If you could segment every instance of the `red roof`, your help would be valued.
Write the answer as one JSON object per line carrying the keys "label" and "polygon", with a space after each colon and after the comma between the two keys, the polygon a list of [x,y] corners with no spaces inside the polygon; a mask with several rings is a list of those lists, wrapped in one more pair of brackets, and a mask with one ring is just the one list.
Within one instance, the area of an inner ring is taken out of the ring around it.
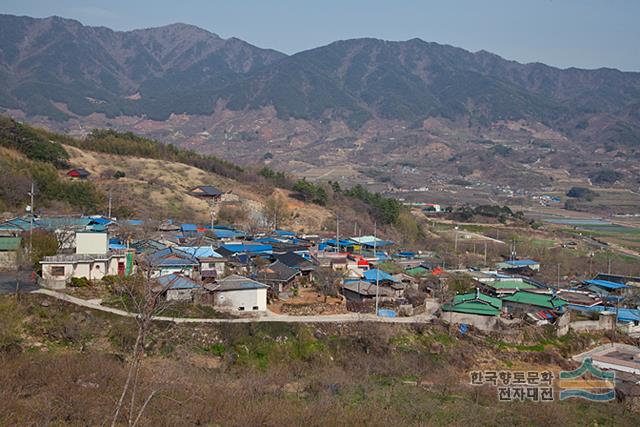
{"label": "red roof", "polygon": [[370,264],[364,259],[360,259],[357,264],[359,266],[367,266]]}

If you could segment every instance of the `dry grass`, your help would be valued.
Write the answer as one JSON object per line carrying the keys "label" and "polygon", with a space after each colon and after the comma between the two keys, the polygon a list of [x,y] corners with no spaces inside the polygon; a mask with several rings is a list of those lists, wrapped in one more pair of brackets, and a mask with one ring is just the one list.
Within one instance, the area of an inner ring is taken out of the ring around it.
{"label": "dry grass", "polygon": [[[186,194],[188,190],[198,185],[213,185],[225,191],[230,191],[239,196],[248,211],[260,212],[266,198],[249,185],[239,183],[233,180],[222,177],[185,164],[152,159],[113,155],[82,150],[71,146],[64,146],[70,155],[70,163],[75,166],[84,167],[92,173],[91,179],[100,187],[107,191],[111,189],[115,197],[132,207],[139,217],[163,218],[170,217],[205,223],[210,220],[210,208],[207,202]],[[292,216],[285,225],[297,230],[317,230],[329,215],[329,211],[319,206],[310,206],[290,197],[290,193],[276,189],[286,196]],[[117,170],[124,171],[127,177],[117,180],[99,178],[103,173]]]}
{"label": "dry grass", "polygon": [[[635,415],[624,411],[622,403],[588,404],[576,401],[549,404],[523,403],[497,404],[495,389],[469,388],[467,372],[480,366],[501,368],[509,365],[528,368],[558,367],[558,352],[500,349],[483,337],[452,338],[439,325],[375,325],[367,324],[321,325],[256,324],[238,325],[177,325],[157,324],[152,333],[142,371],[141,399],[154,390],[158,392],[145,413],[142,426],[209,425],[321,426],[332,425],[541,425],[552,419],[556,425],[635,425]],[[126,374],[125,353],[131,344],[131,321],[91,313],[55,302],[46,307],[40,306],[41,298],[29,295],[20,302],[26,312],[22,352],[0,353],[0,425],[103,425],[109,419]],[[34,347],[35,340],[45,342],[46,346]],[[79,325],[75,332],[66,331],[74,325]]]}

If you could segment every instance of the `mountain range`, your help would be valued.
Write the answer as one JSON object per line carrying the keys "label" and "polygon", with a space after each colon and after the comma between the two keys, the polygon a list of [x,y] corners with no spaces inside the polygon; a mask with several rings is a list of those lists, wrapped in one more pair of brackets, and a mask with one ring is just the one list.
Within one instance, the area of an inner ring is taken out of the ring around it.
{"label": "mountain range", "polygon": [[[474,52],[417,39],[395,42],[369,38],[346,40],[291,55],[257,47],[236,38],[225,39],[197,27],[183,24],[123,32],[83,25],[76,21],[57,17],[38,19],[0,14],[0,107],[9,114],[72,133],[105,126],[137,131],[171,142],[245,161],[272,160],[305,170],[327,164],[318,160],[326,150],[351,155],[327,157],[355,161],[364,144],[378,142],[384,145],[379,152],[395,153],[400,145],[412,161],[414,152],[435,142],[444,144],[449,157],[470,151],[465,143],[476,141],[510,142],[518,152],[518,142],[545,141],[558,150],[577,144],[587,160],[598,149],[634,157],[640,136],[640,73],[604,68],[595,70],[560,69],[538,63],[521,64],[484,51]],[[289,153],[289,158],[278,158],[277,153]]]}

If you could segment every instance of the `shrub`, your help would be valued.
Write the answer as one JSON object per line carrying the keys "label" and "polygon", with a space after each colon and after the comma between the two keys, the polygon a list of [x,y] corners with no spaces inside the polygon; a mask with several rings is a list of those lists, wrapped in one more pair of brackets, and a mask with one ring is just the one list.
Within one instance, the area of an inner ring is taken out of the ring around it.
{"label": "shrub", "polygon": [[325,190],[322,186],[311,183],[307,181],[303,178],[295,183],[293,187],[293,191],[295,191],[302,196],[303,201],[309,201],[316,204],[323,206],[327,204],[328,198],[327,194]]}
{"label": "shrub", "polygon": [[621,179],[623,176],[621,173],[613,170],[606,169],[594,173],[590,175],[590,178],[594,184],[613,184]]}
{"label": "shrub", "polygon": [[70,286],[73,287],[77,288],[81,288],[90,286],[90,283],[88,279],[84,277],[73,277],[70,282]]}
{"label": "shrub", "polygon": [[[51,256],[56,254],[58,249],[58,243],[57,239],[53,233],[35,229],[32,234],[32,245],[31,260],[36,271],[40,271],[40,261],[46,256]],[[29,241],[28,234],[23,237],[23,243],[27,245]]]}
{"label": "shrub", "polygon": [[590,201],[599,195],[598,193],[590,189],[583,187],[573,187],[566,193],[567,197],[576,198],[581,198]]}
{"label": "shrub", "polygon": [[23,322],[21,309],[14,299],[6,298],[2,298],[0,301],[0,351],[5,351],[15,346],[20,343]]}

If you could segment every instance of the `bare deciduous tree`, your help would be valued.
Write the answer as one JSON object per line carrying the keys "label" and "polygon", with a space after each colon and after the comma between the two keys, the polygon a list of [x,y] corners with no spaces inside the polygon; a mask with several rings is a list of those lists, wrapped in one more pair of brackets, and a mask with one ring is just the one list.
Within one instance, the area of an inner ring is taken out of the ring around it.
{"label": "bare deciduous tree", "polygon": [[111,426],[115,426],[122,413],[125,401],[129,395],[128,417],[127,422],[130,427],[137,426],[148,404],[158,392],[158,389],[152,390],[141,403],[139,402],[140,368],[145,349],[145,343],[155,317],[160,316],[171,304],[163,298],[167,290],[173,286],[175,279],[163,285],[152,278],[153,265],[147,260],[141,259],[138,263],[138,270],[135,275],[122,279],[116,283],[116,291],[120,296],[123,304],[129,308],[135,314],[134,318],[137,324],[137,334],[130,358],[127,377],[115,409]]}
{"label": "bare deciduous tree", "polygon": [[330,267],[328,268],[320,268],[316,271],[315,286],[321,292],[324,297],[324,302],[326,303],[328,296],[337,296],[338,290],[338,286],[341,282],[344,276],[343,271],[337,271]]}

